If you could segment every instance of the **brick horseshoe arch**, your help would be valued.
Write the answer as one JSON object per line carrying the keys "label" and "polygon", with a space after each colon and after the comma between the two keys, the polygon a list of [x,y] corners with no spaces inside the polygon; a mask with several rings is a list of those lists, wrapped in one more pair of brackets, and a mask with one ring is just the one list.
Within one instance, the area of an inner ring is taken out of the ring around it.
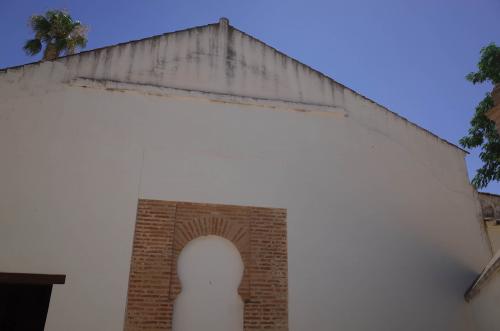
{"label": "brick horseshoe arch", "polygon": [[[212,235],[216,235],[224,238],[232,242],[238,250],[245,266],[250,266],[250,240],[248,223],[243,220],[236,220],[228,221],[224,218],[211,216],[209,217],[203,217],[176,223],[174,233],[174,238],[171,281],[170,292],[170,298],[173,302],[181,291],[181,287],[177,272],[177,263],[178,257],[184,247],[191,241],[201,236]],[[238,289],[238,293],[244,301],[250,300],[250,288],[248,268],[244,268],[243,276]]]}
{"label": "brick horseshoe arch", "polygon": [[244,302],[244,330],[288,330],[288,291],[286,213],[285,209],[206,204],[149,200],[140,199],[138,204],[137,217],[133,248],[128,292],[125,331],[164,331],[172,329],[172,321],[173,305],[176,297],[181,291],[181,285],[177,273],[177,258],[186,244],[197,237],[208,235],[218,235],[231,241],[238,248],[244,264],[244,272],[238,291]]}

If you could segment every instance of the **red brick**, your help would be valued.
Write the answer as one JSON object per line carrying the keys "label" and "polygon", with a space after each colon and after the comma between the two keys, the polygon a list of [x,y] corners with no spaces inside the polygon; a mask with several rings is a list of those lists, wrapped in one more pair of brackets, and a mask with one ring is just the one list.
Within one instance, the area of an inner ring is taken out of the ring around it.
{"label": "red brick", "polygon": [[200,236],[217,235],[232,241],[241,254],[245,269],[238,292],[244,301],[244,330],[288,330],[288,300],[286,210],[281,209],[149,200],[139,200],[129,283],[125,330],[130,331],[148,331],[171,330],[173,307],[176,296],[180,293],[181,288],[176,269],[178,256],[187,243]]}

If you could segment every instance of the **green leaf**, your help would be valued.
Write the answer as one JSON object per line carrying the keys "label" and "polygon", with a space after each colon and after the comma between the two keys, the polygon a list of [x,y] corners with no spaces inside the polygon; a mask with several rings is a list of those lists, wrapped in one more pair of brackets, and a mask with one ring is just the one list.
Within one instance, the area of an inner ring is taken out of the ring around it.
{"label": "green leaf", "polygon": [[[496,128],[495,123],[487,118],[486,114],[494,105],[490,93],[487,93],[485,97],[477,106],[474,114],[470,122],[470,127],[466,136],[462,137],[459,141],[460,145],[467,149],[476,148],[481,148],[480,157],[482,162],[482,167],[478,169],[471,183],[477,188],[484,188],[492,181],[496,181],[500,180],[500,137]],[[478,63],[478,71],[469,73],[465,78],[474,84],[488,82],[495,84],[500,84],[500,49],[493,42],[480,50],[480,59]]]}

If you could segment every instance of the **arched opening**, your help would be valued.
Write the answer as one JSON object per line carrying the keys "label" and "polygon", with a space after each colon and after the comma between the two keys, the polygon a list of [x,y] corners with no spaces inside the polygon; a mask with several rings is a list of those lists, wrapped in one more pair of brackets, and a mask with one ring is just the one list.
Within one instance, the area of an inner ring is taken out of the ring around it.
{"label": "arched opening", "polygon": [[229,240],[213,235],[197,237],[187,244],[180,253],[177,262],[177,272],[182,286],[182,290],[175,300],[172,325],[174,331],[230,331],[243,330],[243,313],[244,305],[238,293],[238,287],[242,279],[244,267],[242,259],[236,247]]}

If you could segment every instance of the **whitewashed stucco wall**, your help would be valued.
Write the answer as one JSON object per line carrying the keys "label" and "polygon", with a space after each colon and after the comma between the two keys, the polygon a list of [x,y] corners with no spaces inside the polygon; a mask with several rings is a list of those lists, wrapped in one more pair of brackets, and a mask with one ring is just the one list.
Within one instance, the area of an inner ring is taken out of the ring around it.
{"label": "whitewashed stucco wall", "polygon": [[498,311],[498,307],[500,300],[500,277],[497,273],[481,291],[478,295],[474,297],[471,303],[475,322],[478,326],[478,330],[483,331],[498,330],[500,325],[500,315]]}
{"label": "whitewashed stucco wall", "polygon": [[[199,62],[200,71],[184,71],[198,65],[183,56],[177,69],[178,86],[169,80],[150,81],[153,71],[148,71],[147,49],[155,43],[140,44],[132,63],[119,59],[97,61],[95,70],[84,64],[94,53],[11,70],[0,74],[0,266],[3,271],[67,274],[67,284],[54,287],[47,323],[47,331],[122,330],[137,198],[279,207],[288,209],[290,330],[475,330],[463,293],[488,259],[490,253],[478,220],[479,207],[473,190],[468,183],[463,152],[334,82],[322,92],[319,74],[299,73],[301,85],[271,85],[267,78],[292,73],[285,64],[278,70],[279,61],[267,56],[273,52],[257,43],[247,44],[235,29],[233,33],[243,40],[233,55],[247,54],[249,64],[259,51],[265,54],[265,71],[241,69],[241,61],[231,70],[249,73],[255,71],[252,79],[235,74],[232,90],[222,82],[228,61],[212,75],[202,73],[210,63]],[[137,86],[139,92],[82,87],[66,83],[77,77],[122,81],[330,105],[331,111],[296,111],[296,104],[278,108],[209,100],[210,96],[172,96],[147,94]],[[167,40],[179,43],[174,48],[187,49],[199,39],[181,40],[184,32]],[[209,45],[220,27],[210,25],[199,33],[208,33]],[[162,77],[170,77],[169,61],[163,61]],[[303,66],[290,61],[289,65],[305,71]],[[128,67],[132,67],[130,74],[118,75]]]}
{"label": "whitewashed stucco wall", "polygon": [[488,236],[489,239],[491,243],[493,253],[494,252],[498,252],[500,249],[500,226],[499,226],[495,224],[486,224],[485,226]]}

